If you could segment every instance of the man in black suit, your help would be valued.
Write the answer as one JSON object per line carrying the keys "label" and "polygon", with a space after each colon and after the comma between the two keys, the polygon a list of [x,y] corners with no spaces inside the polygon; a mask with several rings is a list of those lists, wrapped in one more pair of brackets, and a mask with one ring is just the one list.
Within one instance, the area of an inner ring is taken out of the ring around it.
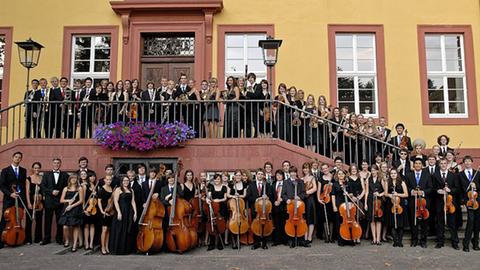
{"label": "man in black suit", "polygon": [[58,158],[53,158],[53,171],[48,171],[43,174],[41,185],[41,190],[45,199],[44,203],[45,211],[45,217],[44,238],[41,243],[41,245],[45,245],[51,243],[51,234],[53,214],[55,214],[56,224],[57,224],[56,235],[56,242],[59,244],[63,244],[63,232],[62,228],[58,224],[59,219],[62,213],[62,206],[60,203],[60,198],[63,190],[67,185],[69,175],[66,172],[60,171],[61,164],[61,160]]}
{"label": "man in black suit", "polygon": [[[256,181],[251,181],[247,190],[246,200],[250,206],[254,206],[257,199],[262,198],[273,201],[271,198],[273,197],[272,190],[272,186],[266,182],[265,173],[262,167],[256,170],[256,178],[255,176]],[[256,249],[260,247],[260,246],[264,249],[268,249],[266,241],[266,237],[259,237],[254,234],[254,243],[251,249]],[[256,218],[257,214],[262,214],[255,212],[255,207],[251,207],[251,211],[252,219]]]}
{"label": "man in black suit", "polygon": [[44,138],[52,138],[54,129],[54,120],[52,110],[53,108],[49,101],[55,101],[53,93],[48,87],[48,83],[45,78],[41,78],[39,82],[40,82],[40,88],[41,101],[45,102],[41,104],[41,111],[43,122]]}
{"label": "man in black suit", "polygon": [[[252,127],[251,129],[252,123],[255,130],[255,137],[258,137],[259,133],[258,131],[259,129],[258,117],[259,109],[263,106],[263,102],[247,102],[246,105],[246,123],[247,121],[246,130],[246,137],[251,137],[252,133]],[[261,84],[256,84],[256,75],[253,73],[249,73],[247,76],[247,91],[245,95],[245,100],[258,100],[263,99],[263,96]]]}
{"label": "man in black suit", "polygon": [[148,177],[146,175],[146,168],[145,164],[142,163],[137,165],[137,176],[138,182],[140,185],[140,186],[146,181]]}
{"label": "man in black suit", "polygon": [[[478,191],[480,184],[480,177],[476,170],[473,169],[473,158],[470,156],[465,156],[463,159],[463,163],[465,167],[463,171],[459,173],[459,180],[461,188],[460,193],[462,197],[462,204],[467,204],[468,198],[468,192],[474,189]],[[480,208],[475,210],[471,207],[467,207],[467,223],[465,231],[465,236],[463,242],[463,251],[468,252],[470,251],[469,246],[472,241],[474,251],[475,250],[480,250],[479,243],[480,221]],[[480,203],[480,196],[478,196],[476,201]]]}
{"label": "man in black suit", "polygon": [[153,122],[160,123],[162,119],[162,115],[160,111],[160,104],[155,104],[154,101],[160,101],[161,97],[160,93],[156,90],[152,81],[147,81],[147,89],[142,92],[140,97],[142,101],[144,101],[147,103],[142,104],[143,110],[143,114],[142,112],[143,117],[142,121],[147,122]]}
{"label": "man in black suit", "polygon": [[[111,185],[113,189],[120,186],[120,178],[114,175],[114,169],[115,169],[113,164],[107,164],[105,167],[105,173],[106,177],[107,175],[112,177],[112,181]],[[99,180],[99,186],[103,186],[104,184],[104,178],[103,178]]]}
{"label": "man in black suit", "polygon": [[132,235],[136,236],[138,232],[138,224],[143,208],[142,189],[140,184],[139,183],[135,173],[132,169],[127,172],[127,177],[129,178],[130,182],[130,186],[133,192],[135,200],[136,207],[137,219],[135,222],[134,230],[132,234]]}
{"label": "man in black suit", "polygon": [[[293,203],[295,199],[304,201],[306,197],[306,193],[303,181],[297,177],[297,168],[293,165],[289,170],[290,178],[284,181],[282,191],[282,200],[285,201],[287,208],[290,203]],[[298,239],[301,245],[309,246],[311,244],[304,243],[303,236],[300,236]],[[290,247],[293,248],[296,244],[294,238],[290,238]],[[297,188],[297,195],[295,198],[295,185]]]}
{"label": "man in black suit", "polygon": [[444,246],[444,236],[445,226],[447,225],[450,231],[452,243],[452,247],[457,250],[459,249],[458,244],[459,240],[455,220],[455,214],[445,213],[445,203],[444,205],[445,196],[451,195],[454,199],[452,201],[455,207],[456,211],[461,211],[460,205],[456,204],[456,198],[459,194],[459,182],[456,174],[448,171],[447,160],[443,158],[440,161],[440,169],[435,172],[433,186],[435,196],[431,196],[436,198],[436,232],[437,240],[436,248],[440,248]]}
{"label": "man in black suit", "polygon": [[[61,134],[63,126],[62,124],[63,118],[62,111],[64,104],[57,103],[53,103],[51,106],[52,112],[51,118],[52,120],[51,125],[53,125],[54,133],[56,139],[61,138]],[[66,89],[68,81],[68,79],[66,83],[63,79],[63,88],[59,85],[59,81],[57,77],[51,77],[51,83],[52,87],[50,90],[53,96],[50,101],[61,102],[65,100]]]}
{"label": "man in black suit", "polygon": [[[57,116],[58,118],[57,123],[56,138],[60,138],[62,129],[64,133],[64,138],[72,138],[74,137],[69,137],[69,135],[73,135],[73,129],[70,127],[73,125],[73,121],[69,121],[73,113],[71,104],[61,103],[59,109]],[[56,94],[56,98],[60,99],[62,101],[71,101],[72,94],[72,90],[68,86],[68,79],[65,77],[60,77],[60,87]]]}
{"label": "man in black suit", "polygon": [[[411,138],[407,136],[404,134],[405,128],[405,127],[402,123],[398,123],[395,127],[397,134],[397,135],[391,138],[390,143],[391,144],[400,147],[401,143],[404,138],[404,135],[406,138],[406,148],[410,153],[413,149],[412,142],[411,143]],[[395,161],[399,159],[400,158],[399,153],[399,152],[394,149],[392,149],[393,155],[393,160]]]}
{"label": "man in black suit", "polygon": [[275,181],[273,182],[272,187],[271,194],[273,194],[272,205],[272,214],[274,225],[274,229],[272,237],[273,241],[273,246],[283,244],[287,244],[287,237],[285,231],[285,223],[288,216],[286,210],[286,204],[282,197],[283,185],[285,181],[285,173],[281,170],[277,170],[274,177]]}
{"label": "man in black suit", "polygon": [[[187,74],[182,73],[179,79],[179,83],[176,88],[172,96],[173,100],[188,100],[188,94],[191,90],[190,86],[188,86],[188,79],[186,75]],[[176,121],[180,121],[183,120],[183,122],[187,122],[187,107],[185,103],[176,103],[176,109],[175,107],[176,116],[175,114]]]}
{"label": "man in black suit", "polygon": [[398,173],[402,175],[404,178],[411,172],[412,162],[409,160],[408,155],[408,151],[405,149],[401,149],[399,152],[399,159],[393,161],[393,167],[397,169]]}
{"label": "man in black suit", "polygon": [[24,97],[25,105],[25,117],[26,121],[25,138],[31,138],[32,136],[32,130],[35,137],[36,132],[37,118],[37,116],[38,116],[36,112],[38,104],[33,104],[30,102],[35,101],[35,95],[38,91],[39,82],[36,78],[31,81],[32,88],[26,92]]}
{"label": "man in black suit", "polygon": [[[80,112],[80,116],[79,120],[80,124],[80,138],[91,138],[93,134],[92,133],[92,128],[94,120],[94,114],[95,104],[89,103],[88,101],[96,101],[96,92],[93,86],[93,82],[92,78],[88,77],[84,81],[85,87],[81,90],[80,95],[80,101],[84,101],[79,108]],[[88,132],[88,137],[86,136]]]}
{"label": "man in black suit", "polygon": [[[429,210],[431,211],[432,215],[431,214],[428,221],[429,227],[429,236],[434,236],[437,231],[437,223],[438,223],[436,214],[438,209],[437,208],[439,204],[438,200],[439,198],[440,197],[435,195],[435,190],[434,190],[430,199],[430,206]],[[440,168],[437,164],[437,161],[435,155],[431,154],[430,154],[427,159],[427,163],[425,169],[429,174],[432,180],[432,185],[435,185],[435,175],[439,172]],[[441,198],[443,204],[443,195]]]}
{"label": "man in black suit", "polygon": [[429,209],[430,194],[432,190],[432,182],[431,177],[427,171],[423,169],[423,160],[420,158],[416,158],[414,161],[414,170],[407,175],[407,184],[409,191],[410,196],[408,201],[410,218],[410,226],[412,233],[412,241],[411,246],[417,246],[418,243],[423,248],[427,248],[427,242],[426,244],[428,229],[428,221],[421,218],[416,218],[416,207],[415,209],[416,202],[415,197],[421,197],[427,200],[426,208]]}
{"label": "man in black suit", "polygon": [[156,168],[150,168],[149,170],[149,175],[148,180],[144,181],[141,185],[142,193],[142,199],[143,203],[145,203],[149,195],[151,189],[154,185],[154,189],[153,193],[152,198],[159,198],[161,190],[165,183],[157,178],[157,172]]}
{"label": "man in black suit", "polygon": [[450,141],[450,138],[446,135],[441,135],[437,138],[437,142],[440,148],[440,151],[439,155],[445,157],[448,152],[454,152],[454,149],[450,148],[448,145]]}
{"label": "man in black suit", "polygon": [[[166,186],[161,187],[160,198],[166,209],[173,203],[172,198],[173,198],[173,194],[175,187],[175,178],[174,174],[169,174],[166,176],[167,182]],[[183,198],[183,190],[181,187],[180,183],[177,183],[177,197]],[[166,218],[163,220],[167,219],[168,222],[168,219],[169,213],[166,213]]]}
{"label": "man in black suit", "polygon": [[[22,161],[23,155],[21,152],[15,152],[12,156],[12,161],[11,165],[3,169],[0,174],[0,189],[3,194],[3,208],[1,212],[2,216],[0,223],[0,233],[4,230],[6,225],[6,221],[3,217],[4,211],[10,207],[15,206],[16,198],[20,199],[18,206],[23,209],[25,208],[26,198],[26,169],[20,166],[20,162]],[[0,248],[3,248],[4,243],[0,240]]]}

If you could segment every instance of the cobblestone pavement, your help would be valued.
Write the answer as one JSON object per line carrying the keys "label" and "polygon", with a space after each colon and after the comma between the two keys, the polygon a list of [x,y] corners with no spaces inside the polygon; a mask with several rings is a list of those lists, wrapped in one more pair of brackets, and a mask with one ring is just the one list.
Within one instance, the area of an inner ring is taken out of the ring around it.
{"label": "cobblestone pavement", "polygon": [[301,248],[291,249],[285,246],[271,247],[267,250],[252,250],[248,247],[244,247],[239,251],[228,248],[221,251],[216,250],[207,252],[205,248],[198,248],[182,255],[166,253],[160,253],[155,255],[103,256],[98,252],[91,254],[79,249],[76,253],[67,252],[63,247],[56,244],[50,244],[46,246],[31,245],[14,248],[5,248],[0,250],[0,269],[60,269],[64,270],[81,269],[186,269],[210,270],[217,269],[376,269],[480,269],[480,251],[472,251],[468,253],[455,250],[448,246],[439,250],[434,248],[434,244],[430,242],[427,250],[419,247],[413,248],[406,245],[402,248],[393,248],[390,243],[379,246],[371,246],[369,242],[363,240],[362,245],[354,247],[339,247],[335,244],[325,244],[317,240],[310,248]]}

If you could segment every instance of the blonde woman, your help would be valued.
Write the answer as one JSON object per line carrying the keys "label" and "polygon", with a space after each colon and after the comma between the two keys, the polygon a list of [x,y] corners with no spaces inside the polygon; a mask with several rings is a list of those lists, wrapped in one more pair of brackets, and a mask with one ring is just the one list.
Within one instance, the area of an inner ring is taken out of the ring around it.
{"label": "blonde woman", "polygon": [[67,247],[69,246],[69,241],[72,237],[70,233],[73,229],[73,243],[71,250],[72,252],[76,252],[77,248],[77,241],[79,236],[80,230],[80,226],[82,223],[82,207],[84,200],[84,193],[81,187],[78,182],[78,175],[71,175],[68,179],[67,187],[64,188],[60,199],[60,203],[64,204],[61,217],[59,219],[59,225],[63,226],[65,241],[64,246]]}

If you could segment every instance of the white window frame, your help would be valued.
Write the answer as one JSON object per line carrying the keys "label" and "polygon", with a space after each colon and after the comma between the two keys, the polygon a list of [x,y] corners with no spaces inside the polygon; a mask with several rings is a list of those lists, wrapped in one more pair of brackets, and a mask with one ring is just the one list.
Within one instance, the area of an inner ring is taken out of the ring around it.
{"label": "white window frame", "polygon": [[[443,91],[444,101],[443,99],[445,113],[430,113],[429,104],[430,106],[430,99],[428,99],[428,105],[429,117],[434,118],[468,118],[468,98],[467,93],[468,89],[467,87],[465,62],[464,41],[464,34],[424,34],[425,46],[425,55],[427,55],[427,51],[426,40],[427,36],[440,36],[441,51],[442,71],[428,71],[427,57],[425,59],[426,63],[425,64],[427,71],[427,76],[426,80],[431,77],[442,77],[443,81]],[[464,98],[465,109],[465,113],[450,113],[449,109],[448,82],[448,78],[463,78]],[[445,36],[460,36],[461,51],[462,63],[462,71],[447,71],[445,43]],[[429,89],[427,86],[427,98]]]}
{"label": "white window frame", "polygon": [[[338,77],[354,77],[354,100],[355,114],[360,114],[360,99],[358,82],[360,77],[374,77],[374,94],[375,114],[364,114],[365,117],[372,117],[377,118],[379,115],[378,85],[377,58],[376,37],[376,33],[336,33],[335,37],[342,35],[347,35],[352,36],[353,56],[353,71],[340,71],[336,70],[337,76],[336,75],[337,81],[337,104],[341,103],[340,102],[339,98]],[[373,36],[373,51],[374,71],[358,71],[357,44],[357,36],[364,36],[368,35]],[[335,67],[337,67],[337,56],[335,62]],[[337,50],[337,44],[334,49]]]}
{"label": "white window frame", "polygon": [[[94,72],[95,56],[95,47],[94,38],[96,37],[111,36],[110,34],[81,34],[77,35],[72,35],[71,58],[71,68],[70,81],[72,85],[76,79],[84,79],[88,77],[94,79],[110,79],[110,73],[112,64],[112,44],[113,40],[111,39],[111,43],[109,48],[110,50],[109,68],[110,70],[109,72]],[[75,39],[79,37],[87,37],[91,38],[90,51],[90,68],[89,72],[74,72],[75,64],[75,44],[76,46]]]}
{"label": "white window frame", "polygon": [[[230,36],[243,36],[243,51],[244,49],[243,56],[244,54],[243,61],[243,68],[248,62],[248,35],[264,35],[264,39],[266,39],[267,35],[265,32],[251,32],[247,33],[225,33],[225,55],[224,64],[225,68],[224,72],[225,82],[227,77],[231,76],[238,77],[236,78],[245,76],[245,70],[235,71],[230,71],[228,65],[228,45],[227,38]],[[256,82],[259,83],[263,79],[267,79],[267,68],[265,65],[263,71],[253,70],[248,70],[248,73],[255,73],[256,77]]]}
{"label": "white window frame", "polygon": [[[6,67],[2,66],[4,67],[0,68],[0,79],[3,79],[4,69]],[[0,35],[0,38],[3,38],[5,41],[5,37],[4,35]],[[3,59],[2,58],[3,64],[4,64],[5,59]],[[1,90],[1,86],[0,84],[0,88]],[[5,58],[5,54],[4,57]]]}

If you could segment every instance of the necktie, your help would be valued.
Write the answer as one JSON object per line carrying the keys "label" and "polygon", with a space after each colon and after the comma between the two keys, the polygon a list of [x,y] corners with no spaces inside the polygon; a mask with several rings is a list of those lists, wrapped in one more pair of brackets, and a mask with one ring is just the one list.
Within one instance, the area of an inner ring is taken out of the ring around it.
{"label": "necktie", "polygon": [[416,173],[416,179],[417,187],[419,185],[420,177],[420,173]]}
{"label": "necktie", "polygon": [[42,98],[45,97],[45,90],[43,88],[41,92],[42,94]]}
{"label": "necktie", "polygon": [[442,174],[442,179],[445,181],[446,176],[444,171]]}
{"label": "necktie", "polygon": [[61,89],[61,94],[63,98],[65,97],[65,93],[63,89]]}
{"label": "necktie", "polygon": [[257,189],[258,189],[258,193],[259,195],[262,194],[262,187],[260,183],[259,182]]}
{"label": "necktie", "polygon": [[15,167],[14,170],[16,177],[17,179],[19,176],[18,167]]}
{"label": "necktie", "polygon": [[173,192],[173,188],[171,187],[169,187],[169,191],[171,195]]}
{"label": "necktie", "polygon": [[434,173],[434,171],[433,167],[430,167],[430,174],[433,175]]}
{"label": "necktie", "polygon": [[151,179],[149,182],[149,189],[153,188],[152,187],[152,185],[153,181]]}
{"label": "necktie", "polygon": [[471,183],[472,180],[472,174],[470,170],[468,170],[468,178]]}

